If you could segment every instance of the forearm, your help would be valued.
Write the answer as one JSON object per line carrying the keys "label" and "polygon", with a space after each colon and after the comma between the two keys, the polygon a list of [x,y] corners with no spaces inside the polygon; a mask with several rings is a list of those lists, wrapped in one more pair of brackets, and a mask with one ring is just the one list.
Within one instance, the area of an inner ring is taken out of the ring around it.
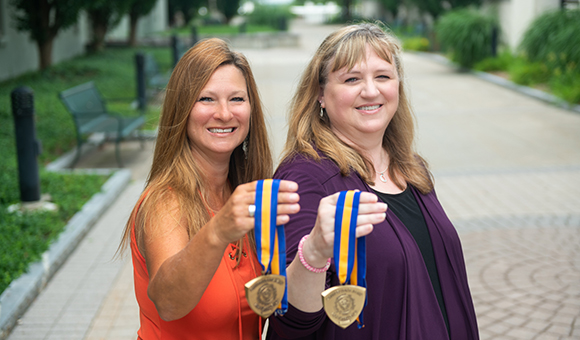
{"label": "forearm", "polygon": [[298,309],[304,312],[314,312],[319,311],[322,307],[321,293],[325,290],[326,273],[314,273],[307,270],[296,257],[287,269],[288,283],[288,296],[289,302]]}
{"label": "forearm", "polygon": [[197,304],[200,300],[218,268],[227,244],[212,237],[209,228],[202,228],[181,251],[166,260],[152,278],[149,285],[148,292],[149,297],[154,303],[161,318],[166,321],[176,320],[188,314]]}
{"label": "forearm", "polygon": [[289,278],[289,300],[296,308],[304,312],[314,312],[318,311],[322,308],[321,293],[325,290],[326,276],[326,272],[330,264],[329,259],[317,251],[312,245],[313,240],[304,235],[299,244],[297,254],[287,270]]}

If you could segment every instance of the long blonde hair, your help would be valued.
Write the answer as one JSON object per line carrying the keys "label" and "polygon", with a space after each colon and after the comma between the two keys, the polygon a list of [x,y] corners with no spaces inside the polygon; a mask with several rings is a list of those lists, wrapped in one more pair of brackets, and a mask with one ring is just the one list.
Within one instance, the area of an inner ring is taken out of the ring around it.
{"label": "long blonde hair", "polygon": [[[184,54],[176,66],[168,83],[160,119],[152,166],[142,198],[141,206],[136,206],[126,226],[119,252],[123,251],[129,242],[133,223],[137,231],[153,226],[146,226],[144,221],[150,221],[157,213],[169,208],[168,202],[178,202],[179,212],[178,221],[186,221],[190,239],[210,220],[212,214],[206,203],[208,196],[204,176],[191,152],[187,129],[188,117],[201,92],[216,69],[224,65],[233,65],[242,72],[246,82],[251,110],[249,133],[244,143],[235,148],[230,158],[228,179],[233,191],[237,185],[259,179],[271,178],[273,167],[272,158],[260,99],[254,77],[247,60],[242,54],[231,50],[225,42],[215,38],[201,41]],[[253,245],[253,233],[249,233],[250,240]],[[243,251],[240,242],[239,253]]]}
{"label": "long blonde hair", "polygon": [[399,188],[404,189],[406,185],[394,174],[399,174],[405,182],[410,183],[424,193],[430,192],[433,188],[433,183],[425,161],[414,150],[414,119],[412,109],[407,97],[401,58],[402,49],[397,38],[384,30],[376,24],[364,23],[344,27],[330,34],[321,44],[303,74],[291,104],[288,134],[283,153],[283,162],[300,153],[319,161],[320,157],[316,151],[315,147],[337,164],[343,176],[347,176],[354,169],[366,183],[373,185],[374,167],[367,157],[338,138],[331,129],[329,120],[326,114],[321,118],[319,114],[321,108],[318,100],[320,89],[324,87],[330,73],[343,68],[351,69],[365,57],[366,46],[370,46],[380,57],[395,66],[399,79],[399,105],[383,136],[383,148],[388,152],[390,159],[389,174]]}

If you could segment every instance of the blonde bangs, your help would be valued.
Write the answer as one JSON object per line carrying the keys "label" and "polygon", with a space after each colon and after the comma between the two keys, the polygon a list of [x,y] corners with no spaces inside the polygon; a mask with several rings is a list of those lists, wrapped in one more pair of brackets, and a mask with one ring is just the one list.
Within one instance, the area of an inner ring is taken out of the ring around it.
{"label": "blonde bangs", "polygon": [[[375,36],[363,34],[356,31],[348,34],[344,35],[337,45],[336,51],[327,74],[345,68],[350,71],[366,57],[366,46],[369,45],[379,57],[389,63],[394,64],[393,59],[385,46],[385,42]],[[355,35],[355,37],[350,36]]]}

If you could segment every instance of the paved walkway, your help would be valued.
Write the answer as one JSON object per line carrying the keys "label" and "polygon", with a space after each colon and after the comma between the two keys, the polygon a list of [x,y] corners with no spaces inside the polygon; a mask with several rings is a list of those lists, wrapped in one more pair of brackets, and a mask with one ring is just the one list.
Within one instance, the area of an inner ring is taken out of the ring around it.
{"label": "paved walkway", "polygon": [[[457,73],[448,67],[421,56],[406,53],[404,60],[412,99],[418,120],[418,148],[430,163],[435,176],[438,195],[461,236],[482,339],[580,339],[580,115],[557,108],[486,82],[468,73]],[[11,334],[9,340],[32,339],[135,339],[138,326],[137,308],[133,292],[130,259],[112,261],[124,223],[143,186],[150,165],[153,142],[148,142],[146,149],[140,150],[137,143],[125,143],[123,152],[126,162],[133,172],[133,181],[116,202],[102,217],[37,299]],[[322,39],[332,28],[298,24],[291,28],[301,34],[302,48],[295,49],[243,50],[251,62],[270,122],[274,151],[278,154],[285,140],[285,111],[301,71]],[[85,167],[114,167],[113,147],[108,146],[83,162]]]}

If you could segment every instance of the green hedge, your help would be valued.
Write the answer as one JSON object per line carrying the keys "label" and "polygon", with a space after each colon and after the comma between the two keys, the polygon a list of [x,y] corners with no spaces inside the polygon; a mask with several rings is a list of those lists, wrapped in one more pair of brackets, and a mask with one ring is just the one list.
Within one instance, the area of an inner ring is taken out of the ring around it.
{"label": "green hedge", "polygon": [[535,87],[539,87],[573,104],[580,104],[580,10],[558,10],[552,12],[548,12],[541,16],[531,23],[523,38],[516,55],[512,55],[509,51],[505,51],[496,57],[487,58],[477,63],[474,68],[481,71],[504,71],[508,73],[511,80],[518,84]]}
{"label": "green hedge", "polygon": [[453,10],[441,16],[436,23],[435,28],[435,32],[443,50],[448,52],[452,60],[461,66],[466,68],[470,68],[478,62],[490,56],[492,52],[492,34],[494,27],[497,28],[497,24],[496,19],[477,10],[468,8]]}
{"label": "green hedge", "polygon": [[403,47],[404,50],[411,51],[429,51],[430,47],[430,43],[428,39],[424,37],[417,36],[415,37],[402,37]]}
{"label": "green hedge", "polygon": [[580,104],[580,9],[573,10],[558,10],[546,13],[538,18],[531,24],[526,32],[520,45],[520,50],[526,59],[535,64],[542,65],[546,68],[549,75],[547,82],[552,92],[558,96],[572,103]]}
{"label": "green hedge", "polygon": [[252,13],[246,15],[248,24],[255,25],[259,25],[271,27],[278,30],[287,31],[289,20],[295,16],[290,11],[290,7],[285,5],[276,5],[256,4]]}
{"label": "green hedge", "polygon": [[546,13],[536,19],[529,27],[525,33],[520,45],[520,49],[530,61],[544,63],[552,70],[569,71],[578,72],[580,68],[580,9],[575,10],[559,10]]}

